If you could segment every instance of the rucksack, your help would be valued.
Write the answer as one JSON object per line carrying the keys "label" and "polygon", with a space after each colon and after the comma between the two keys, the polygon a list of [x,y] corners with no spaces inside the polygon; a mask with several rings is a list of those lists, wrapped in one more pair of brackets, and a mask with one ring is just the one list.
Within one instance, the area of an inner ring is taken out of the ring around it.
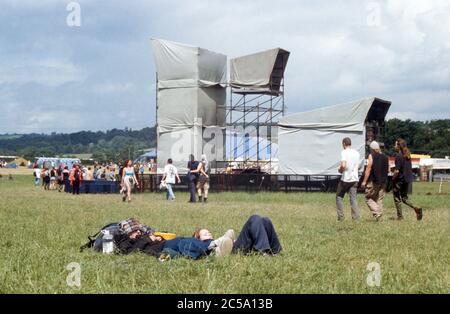
{"label": "rucksack", "polygon": [[[80,252],[82,252],[88,248],[93,248],[97,252],[101,252],[103,248],[103,237],[106,230],[112,235],[114,240],[120,235],[124,234],[120,226],[120,222],[115,222],[106,225],[99,230],[98,232],[91,236],[88,236],[88,242],[80,247]],[[143,225],[144,230],[144,234],[153,234],[156,230],[148,226]]]}
{"label": "rucksack", "polygon": [[120,228],[120,223],[116,222],[105,225],[98,232],[93,235],[89,236],[88,234],[88,242],[80,247],[80,252],[84,251],[87,248],[92,248],[96,251],[98,252],[102,251],[103,243],[103,237],[106,230],[108,230],[110,234],[114,235],[122,233],[121,229]]}

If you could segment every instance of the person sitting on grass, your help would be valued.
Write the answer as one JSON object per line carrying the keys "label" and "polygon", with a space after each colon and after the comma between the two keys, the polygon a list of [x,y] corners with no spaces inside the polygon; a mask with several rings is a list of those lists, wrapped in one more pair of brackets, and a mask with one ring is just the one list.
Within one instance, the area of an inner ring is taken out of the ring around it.
{"label": "person sitting on grass", "polygon": [[[210,249],[216,249],[216,254],[225,255],[232,251],[235,253],[241,252],[247,254],[254,252],[262,253],[264,255],[272,256],[281,252],[282,248],[272,222],[269,217],[262,217],[258,215],[252,215],[244,225],[236,241],[234,230],[230,229],[221,237],[211,242],[209,248]],[[193,236],[198,239],[204,241],[213,239],[212,235],[208,229],[199,229],[195,231]],[[231,239],[231,250],[228,247],[230,244]]]}

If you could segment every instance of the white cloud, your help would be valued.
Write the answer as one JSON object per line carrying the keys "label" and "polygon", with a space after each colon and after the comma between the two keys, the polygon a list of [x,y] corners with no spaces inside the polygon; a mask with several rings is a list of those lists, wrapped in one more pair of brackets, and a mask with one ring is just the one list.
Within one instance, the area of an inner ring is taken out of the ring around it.
{"label": "white cloud", "polygon": [[45,60],[29,60],[13,63],[9,63],[8,60],[3,60],[2,66],[3,70],[0,74],[0,84],[7,84],[22,85],[30,83],[34,83],[50,87],[56,87],[67,83],[82,82],[86,77],[86,72],[79,66],[77,66],[71,62],[60,60],[49,59]]}
{"label": "white cloud", "polygon": [[[13,103],[25,114],[35,107],[44,112],[61,112],[63,108],[75,108],[101,118],[108,109],[108,117],[103,119],[74,119],[72,128],[87,129],[123,127],[126,120],[136,128],[153,124],[155,115],[154,70],[149,38],[155,37],[182,42],[227,54],[229,58],[281,46],[291,52],[286,74],[286,103],[290,113],[342,102],[365,96],[376,96],[393,101],[390,115],[426,120],[437,117],[449,118],[450,96],[450,2],[446,0],[395,0],[279,1],[275,3],[269,0],[247,1],[234,0],[228,1],[110,1],[104,2],[80,0],[83,24],[78,28],[64,27],[66,2],[46,0],[40,8],[35,1],[7,1],[4,13],[0,15],[6,26],[4,38],[0,39],[0,82],[9,92],[8,100],[0,97],[0,106]],[[379,3],[381,24],[371,27],[367,22],[367,4],[371,2]],[[48,116],[45,125],[49,128],[60,129],[60,124]],[[26,11],[24,18],[17,20],[18,12]],[[121,114],[124,108],[130,108],[128,115]]]}

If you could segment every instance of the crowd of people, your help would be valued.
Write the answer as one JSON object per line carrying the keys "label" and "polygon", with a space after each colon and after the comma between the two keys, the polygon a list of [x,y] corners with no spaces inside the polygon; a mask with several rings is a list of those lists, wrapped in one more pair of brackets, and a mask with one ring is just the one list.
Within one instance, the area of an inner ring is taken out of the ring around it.
{"label": "crowd of people", "polygon": [[[146,168],[152,173],[156,173],[156,164],[151,161],[147,163],[133,165],[131,161],[126,161],[125,163],[119,162],[116,164],[112,162],[100,164],[96,162],[91,166],[84,166],[80,164],[75,164],[70,170],[68,166],[61,164],[59,166],[43,164],[41,168],[38,164],[33,165],[33,174],[36,186],[42,185],[45,190],[57,190],[60,192],[64,191],[69,193],[80,194],[80,186],[86,181],[120,181],[122,187],[130,187],[127,180],[123,180],[123,171],[126,167],[126,173],[133,172],[135,181],[133,183],[138,185],[137,178],[144,173]],[[127,189],[130,201],[131,187]],[[124,188],[122,190],[126,192]]]}
{"label": "crowd of people", "polygon": [[[123,201],[131,202],[131,195],[134,188],[140,188],[139,178],[147,168],[150,174],[156,174],[156,162],[152,159],[149,163],[135,164],[130,160],[124,162],[100,164],[96,162],[93,166],[84,166],[76,163],[70,170],[66,165],[52,166],[43,165],[41,168],[36,163],[33,167],[33,173],[36,186],[42,185],[45,190],[56,190],[75,194],[79,194],[81,185],[86,181],[95,181],[99,180],[112,181],[119,181],[121,186],[120,193]],[[190,160],[188,164],[189,171],[187,177],[191,203],[200,202],[207,203],[209,188],[209,174],[210,170],[208,161],[206,155],[202,155],[200,161],[196,161],[193,155],[190,155]],[[175,196],[173,190],[173,185],[181,183],[177,168],[173,164],[172,159],[169,158],[163,172],[160,188],[166,190],[166,196],[167,200],[175,200]]]}
{"label": "crowd of people", "polygon": [[[421,220],[423,216],[423,209],[412,202],[408,195],[414,179],[412,170],[411,155],[405,140],[400,138],[395,141],[396,154],[394,167],[390,168],[388,157],[384,155],[378,142],[372,141],[369,146],[370,150],[365,171],[360,179],[359,174],[362,166],[359,152],[352,148],[351,138],[345,137],[342,142],[343,149],[341,155],[338,172],[342,175],[337,187],[336,198],[337,217],[338,221],[344,220],[344,195],[349,194],[352,220],[360,219],[360,213],[357,198],[357,193],[360,182],[365,194],[366,203],[375,220],[380,221],[383,215],[383,201],[389,184],[391,182],[398,221],[403,219],[402,203],[414,210],[417,220]],[[153,159],[147,164],[134,164],[130,159],[124,163],[95,164],[87,167],[76,164],[70,171],[67,166],[34,168],[35,185],[43,185],[45,190],[58,190],[78,194],[83,181],[103,180],[114,181],[120,181],[122,201],[131,202],[131,195],[134,187],[139,188],[139,176],[143,174],[147,167],[151,173],[156,173],[156,164]],[[199,161],[191,154],[187,166],[187,179],[190,203],[207,202],[210,185],[210,167],[206,155],[202,155]],[[178,170],[170,157],[164,168],[160,188],[166,190],[166,199],[170,201],[175,200],[174,185],[181,182]],[[388,180],[391,175],[392,181]]]}

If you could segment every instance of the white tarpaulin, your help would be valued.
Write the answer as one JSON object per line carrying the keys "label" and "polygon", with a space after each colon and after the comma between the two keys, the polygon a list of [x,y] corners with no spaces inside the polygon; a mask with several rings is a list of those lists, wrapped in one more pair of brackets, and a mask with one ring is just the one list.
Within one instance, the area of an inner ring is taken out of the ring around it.
{"label": "white tarpaulin", "polygon": [[157,120],[158,132],[157,153],[158,173],[162,169],[168,158],[172,158],[175,165],[180,167],[180,173],[185,172],[189,154],[193,154],[198,160],[201,153],[206,153],[211,162],[217,158],[223,160],[223,156],[212,155],[204,151],[206,142],[203,138],[204,130],[217,128],[220,133],[225,125],[226,79],[226,72],[227,56],[197,47],[158,39],[151,39],[157,73]]}
{"label": "white tarpaulin", "polygon": [[240,89],[247,92],[267,92],[276,93],[280,91],[280,85],[289,56],[289,52],[279,48],[269,50],[249,55],[236,58],[230,60],[230,83],[233,88]]}
{"label": "white tarpaulin", "polygon": [[212,86],[207,88],[191,87],[164,89],[158,90],[157,100],[158,98],[157,119],[158,125],[165,126],[192,126],[197,119],[201,119],[201,124],[205,126],[214,126],[216,125],[223,126],[225,122],[225,111],[226,93],[224,88],[216,86]]}
{"label": "white tarpaulin", "polygon": [[191,87],[206,87],[219,84],[226,84],[226,71],[227,59],[226,55],[221,54],[197,47],[187,45],[159,39],[151,39],[152,47],[158,75],[158,89],[168,88]]}
{"label": "white tarpaulin", "polygon": [[280,168],[279,173],[286,174],[338,175],[338,169],[340,161],[340,153],[342,149],[342,138],[349,137],[352,141],[352,147],[360,152],[362,162],[365,157],[366,140],[365,127],[366,118],[370,115],[373,120],[383,120],[390,105],[387,101],[372,97],[365,99],[328,107],[324,107],[316,110],[285,116],[279,122],[278,143],[279,147],[278,154]]}

